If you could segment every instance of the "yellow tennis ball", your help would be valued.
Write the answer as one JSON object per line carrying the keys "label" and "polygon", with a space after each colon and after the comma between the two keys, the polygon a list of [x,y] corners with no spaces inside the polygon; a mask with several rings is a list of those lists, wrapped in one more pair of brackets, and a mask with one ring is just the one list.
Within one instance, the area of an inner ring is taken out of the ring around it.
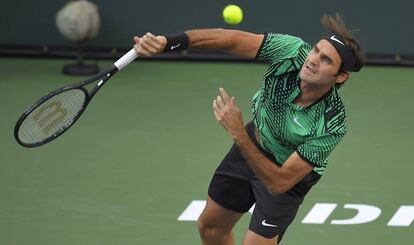
{"label": "yellow tennis ball", "polygon": [[238,24],[242,21],[243,17],[243,12],[241,8],[239,6],[235,5],[229,5],[225,7],[222,14],[223,14],[224,21],[229,24],[234,25]]}

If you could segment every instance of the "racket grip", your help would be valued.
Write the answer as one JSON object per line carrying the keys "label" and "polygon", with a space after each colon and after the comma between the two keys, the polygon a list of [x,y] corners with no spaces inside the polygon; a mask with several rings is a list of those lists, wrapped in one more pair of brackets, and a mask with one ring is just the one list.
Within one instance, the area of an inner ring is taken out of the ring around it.
{"label": "racket grip", "polygon": [[138,57],[138,55],[134,49],[131,49],[130,51],[117,60],[114,64],[118,69],[119,71],[131,62]]}

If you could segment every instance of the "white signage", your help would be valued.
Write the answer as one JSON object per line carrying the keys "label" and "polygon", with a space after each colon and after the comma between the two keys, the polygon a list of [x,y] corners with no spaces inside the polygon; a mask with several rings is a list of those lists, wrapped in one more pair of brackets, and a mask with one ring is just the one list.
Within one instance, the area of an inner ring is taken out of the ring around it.
{"label": "white signage", "polygon": [[[347,219],[334,219],[328,220],[334,210],[338,208],[338,204],[334,203],[315,203],[314,205],[306,215],[301,223],[306,224],[324,224],[328,222],[333,225],[352,225],[368,223],[376,220],[382,213],[381,209],[377,206],[365,204],[345,204],[342,209],[350,209],[358,211],[354,216]],[[410,205],[401,205],[388,222],[386,226],[406,227],[410,226],[414,220],[414,206]],[[193,200],[185,209],[178,218],[178,221],[196,221],[200,215],[206,204],[206,201],[202,200]],[[252,213],[254,206],[248,211]]]}

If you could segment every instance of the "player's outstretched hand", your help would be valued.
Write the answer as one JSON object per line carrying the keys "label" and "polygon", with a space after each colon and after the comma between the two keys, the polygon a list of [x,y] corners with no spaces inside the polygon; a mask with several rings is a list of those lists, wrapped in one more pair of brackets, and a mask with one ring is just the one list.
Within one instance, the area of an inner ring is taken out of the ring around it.
{"label": "player's outstretched hand", "polygon": [[230,97],[224,89],[220,87],[219,94],[213,102],[213,109],[216,120],[224,127],[233,138],[236,138],[239,134],[245,130],[243,124],[242,114],[240,110],[235,101],[235,97]]}
{"label": "player's outstretched hand", "polygon": [[167,39],[163,36],[156,36],[149,32],[147,33],[141,37],[135,36],[134,39],[135,43],[134,48],[135,50],[140,56],[149,57],[155,54],[164,52],[167,43]]}

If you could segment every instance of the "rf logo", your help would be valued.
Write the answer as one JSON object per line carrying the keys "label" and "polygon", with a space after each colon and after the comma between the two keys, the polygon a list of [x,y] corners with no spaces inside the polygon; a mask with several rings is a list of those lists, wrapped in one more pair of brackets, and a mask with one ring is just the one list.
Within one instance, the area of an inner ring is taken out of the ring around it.
{"label": "rf logo", "polygon": [[48,103],[41,107],[37,113],[33,116],[34,119],[45,134],[49,134],[52,129],[56,127],[57,124],[61,123],[64,119],[67,113],[67,110],[65,109],[60,101],[54,101],[49,103]]}

